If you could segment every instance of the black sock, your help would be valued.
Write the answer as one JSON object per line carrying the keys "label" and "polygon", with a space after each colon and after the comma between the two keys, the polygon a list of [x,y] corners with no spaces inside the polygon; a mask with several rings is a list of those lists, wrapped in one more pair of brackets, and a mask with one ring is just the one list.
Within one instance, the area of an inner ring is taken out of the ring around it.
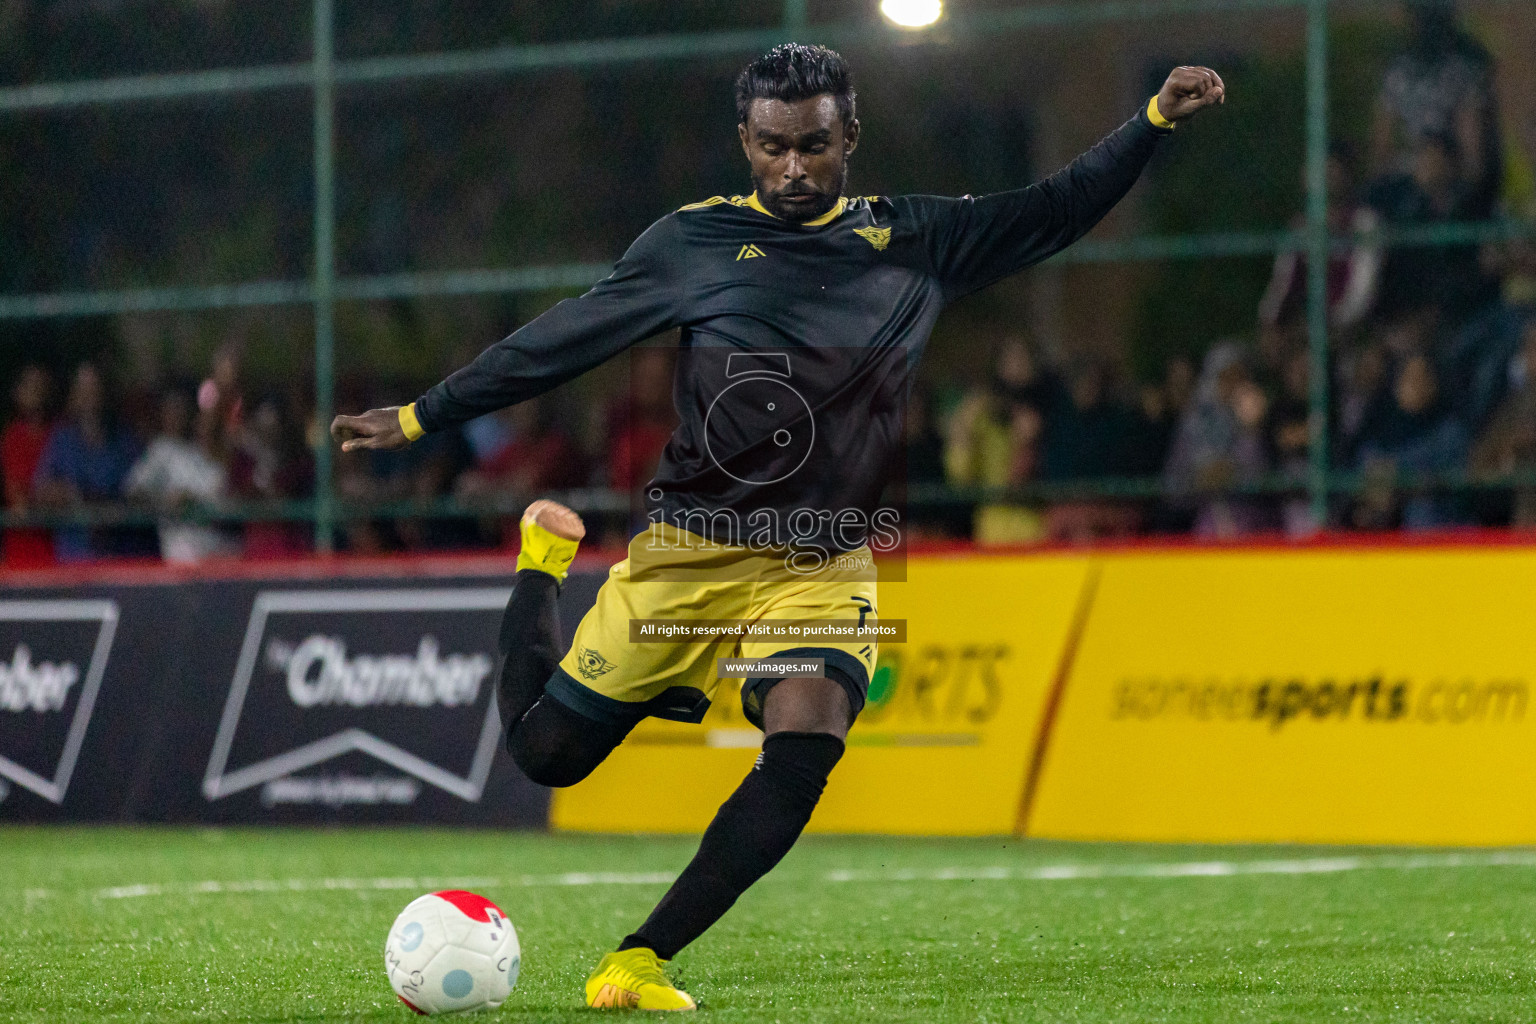
{"label": "black sock", "polygon": [[525,569],[516,573],[516,580],[503,618],[499,640],[502,662],[498,677],[498,706],[508,741],[514,727],[541,696],[563,653],[558,604],[559,581],[549,574],[537,570]]}
{"label": "black sock", "polygon": [[756,766],[719,811],[704,834],[698,852],[643,925],[621,943],[620,948],[650,947],[661,959],[670,959],[719,919],[748,887],[773,868],[792,847],[812,814],[831,771],[844,752],[844,742],[831,734],[778,732],[766,738]]}

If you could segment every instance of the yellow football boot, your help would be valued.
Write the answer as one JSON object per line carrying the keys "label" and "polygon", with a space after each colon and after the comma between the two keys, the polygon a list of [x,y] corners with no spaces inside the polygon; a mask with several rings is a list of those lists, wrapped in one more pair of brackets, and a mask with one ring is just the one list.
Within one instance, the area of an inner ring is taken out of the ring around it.
{"label": "yellow football boot", "polygon": [[563,583],[586,529],[579,516],[572,510],[551,500],[541,499],[528,506],[520,521],[521,545],[516,564],[516,570],[533,569],[549,574]]}
{"label": "yellow football boot", "polygon": [[586,982],[585,995],[588,1007],[602,1009],[631,1009],[669,1011],[684,1011],[698,1009],[692,997],[674,986],[665,974],[662,962],[651,949],[633,948],[606,954]]}

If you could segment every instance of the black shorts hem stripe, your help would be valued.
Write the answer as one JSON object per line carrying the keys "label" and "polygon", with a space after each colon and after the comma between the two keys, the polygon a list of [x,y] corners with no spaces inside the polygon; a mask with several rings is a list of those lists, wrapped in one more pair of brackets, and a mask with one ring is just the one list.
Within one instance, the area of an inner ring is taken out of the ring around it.
{"label": "black shorts hem stripe", "polygon": [[634,702],[623,701],[601,694],[578,681],[558,666],[546,685],[546,693],[573,711],[596,721],[617,724],[632,724],[647,717],[653,717],[695,724],[701,723],[711,703],[707,697],[696,688],[675,686],[646,701]]}
{"label": "black shorts hem stripe", "polygon": [[[800,647],[776,652],[765,657],[778,658],[820,658],[824,660],[826,677],[838,683],[844,690],[849,700],[852,718],[856,718],[865,706],[869,684],[868,672],[863,663],[852,655],[840,649],[823,647]],[[762,711],[768,692],[785,677],[752,677],[745,681],[741,693],[743,713],[750,723],[760,729],[764,729]]]}

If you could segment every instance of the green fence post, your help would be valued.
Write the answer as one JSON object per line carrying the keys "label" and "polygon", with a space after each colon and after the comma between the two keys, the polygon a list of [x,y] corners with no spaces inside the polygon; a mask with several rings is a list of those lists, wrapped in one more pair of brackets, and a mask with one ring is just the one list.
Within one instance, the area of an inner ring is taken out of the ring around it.
{"label": "green fence post", "polygon": [[333,447],[328,433],[334,406],[334,301],[335,282],[334,223],[334,95],[333,0],[314,0],[313,12],[314,128],[314,247],[313,292],[315,330],[315,413],[319,442],[316,454],[315,530],[316,551],[329,554],[334,548],[335,511],[333,481]]}
{"label": "green fence post", "polygon": [[1328,419],[1330,383],[1329,360],[1328,285],[1329,234],[1328,219],[1327,176],[1329,141],[1328,92],[1328,0],[1307,0],[1307,141],[1306,164],[1307,194],[1308,322],[1310,362],[1310,416],[1312,432],[1309,460],[1308,487],[1314,528],[1326,527],[1328,507],[1329,443]]}

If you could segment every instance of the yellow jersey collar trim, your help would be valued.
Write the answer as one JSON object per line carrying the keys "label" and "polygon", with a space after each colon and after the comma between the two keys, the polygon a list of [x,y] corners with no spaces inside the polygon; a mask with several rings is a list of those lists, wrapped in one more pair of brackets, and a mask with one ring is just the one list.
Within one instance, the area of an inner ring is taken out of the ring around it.
{"label": "yellow jersey collar trim", "polygon": [[[822,226],[836,219],[845,211],[848,201],[845,197],[840,196],[833,208],[823,215],[815,219],[803,222],[801,226],[810,227]],[[779,219],[762,204],[754,191],[747,199],[747,205],[752,209],[767,216]]]}

